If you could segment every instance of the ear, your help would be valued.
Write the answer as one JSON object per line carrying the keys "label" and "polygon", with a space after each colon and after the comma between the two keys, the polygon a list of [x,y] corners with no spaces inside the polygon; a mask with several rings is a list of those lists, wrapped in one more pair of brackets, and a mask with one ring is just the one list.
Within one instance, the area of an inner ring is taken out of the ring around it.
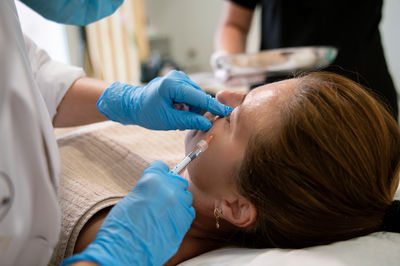
{"label": "ear", "polygon": [[234,225],[238,227],[246,227],[251,225],[255,220],[257,215],[257,211],[254,205],[250,201],[243,197],[239,196],[232,199],[223,199],[217,203],[216,201],[216,207],[218,207],[222,210],[222,214],[221,218],[222,218]]}

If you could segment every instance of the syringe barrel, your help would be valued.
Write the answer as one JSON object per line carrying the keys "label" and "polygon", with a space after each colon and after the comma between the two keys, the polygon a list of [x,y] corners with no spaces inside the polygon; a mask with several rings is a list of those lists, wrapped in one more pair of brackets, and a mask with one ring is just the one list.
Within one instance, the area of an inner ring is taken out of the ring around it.
{"label": "syringe barrel", "polygon": [[201,140],[196,144],[196,148],[200,149],[201,152],[203,152],[208,148],[208,144],[205,140]]}
{"label": "syringe barrel", "polygon": [[170,173],[174,174],[178,174],[190,163],[191,159],[189,156],[186,156],[183,160],[178,163],[170,172]]}
{"label": "syringe barrel", "polygon": [[207,141],[203,140],[200,140],[196,145],[194,150],[191,152],[170,171],[170,173],[174,174],[178,174],[193,160],[201,153],[205,151],[208,147],[208,145]]}

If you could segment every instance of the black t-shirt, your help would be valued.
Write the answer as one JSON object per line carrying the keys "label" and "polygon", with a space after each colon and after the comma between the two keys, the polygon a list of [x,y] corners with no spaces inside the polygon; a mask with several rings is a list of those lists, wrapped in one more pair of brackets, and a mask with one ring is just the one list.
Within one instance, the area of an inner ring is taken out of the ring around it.
{"label": "black t-shirt", "polygon": [[262,8],[262,21],[261,50],[288,47],[316,45],[328,45],[338,47],[338,56],[331,66],[324,70],[335,72],[346,76],[368,87],[376,93],[391,106],[392,112],[397,120],[397,96],[395,88],[387,67],[382,47],[378,25],[381,19],[382,0],[229,0],[246,8],[254,9],[258,3]]}

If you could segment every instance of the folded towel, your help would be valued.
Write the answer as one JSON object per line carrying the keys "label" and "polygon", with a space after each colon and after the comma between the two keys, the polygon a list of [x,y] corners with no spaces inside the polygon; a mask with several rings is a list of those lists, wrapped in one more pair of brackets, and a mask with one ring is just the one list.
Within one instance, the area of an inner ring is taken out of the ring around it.
{"label": "folded towel", "polygon": [[105,208],[113,205],[131,190],[148,164],[156,160],[162,160],[172,168],[184,155],[184,146],[183,142],[185,132],[179,131],[152,131],[135,126],[124,126],[114,123],[92,127],[88,130],[77,129],[76,132],[70,132],[66,135],[58,138],[61,163],[61,171],[59,183],[59,202],[62,212],[62,230],[60,234],[60,238],[49,265],[59,265],[64,258],[71,256],[79,233],[87,221],[96,213]]}

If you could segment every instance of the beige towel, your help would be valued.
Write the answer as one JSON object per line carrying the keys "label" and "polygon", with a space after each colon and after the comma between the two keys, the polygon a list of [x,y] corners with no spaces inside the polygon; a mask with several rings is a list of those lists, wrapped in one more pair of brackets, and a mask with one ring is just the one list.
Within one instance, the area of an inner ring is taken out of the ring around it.
{"label": "beige towel", "polygon": [[59,265],[64,258],[71,256],[78,236],[85,223],[96,213],[102,209],[114,204],[131,190],[148,164],[156,160],[162,160],[172,168],[184,155],[184,146],[183,141],[185,132],[179,131],[151,131],[135,126],[124,126],[109,122],[105,127],[101,126],[90,130],[78,130],[77,133],[72,132],[58,140],[61,162],[61,171],[59,183],[59,202],[62,212],[62,229],[59,242],[53,254],[50,265]]}

